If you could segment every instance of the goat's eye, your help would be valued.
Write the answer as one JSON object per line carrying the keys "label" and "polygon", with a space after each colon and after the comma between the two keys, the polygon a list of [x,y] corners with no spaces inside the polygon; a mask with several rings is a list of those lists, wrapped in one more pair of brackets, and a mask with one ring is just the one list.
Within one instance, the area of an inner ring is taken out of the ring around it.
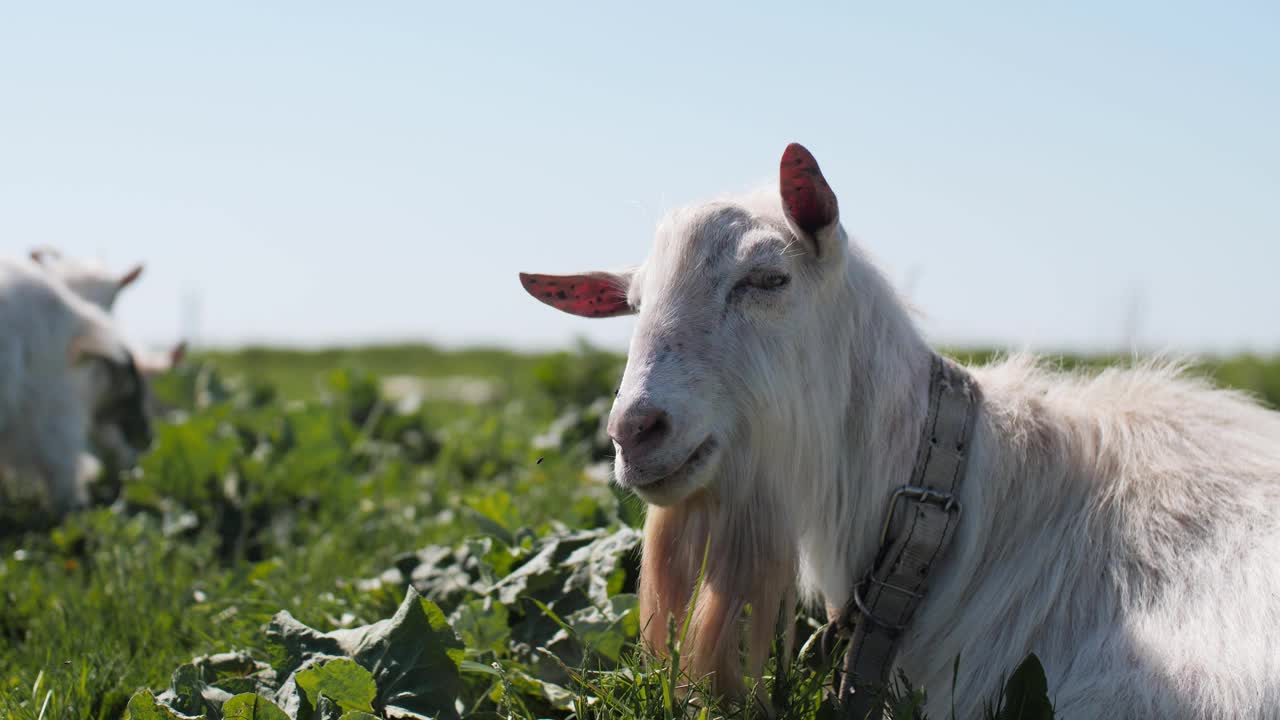
{"label": "goat's eye", "polygon": [[789,282],[790,278],[787,274],[778,272],[772,272],[764,274],[760,277],[755,285],[763,289],[775,289],[784,286]]}
{"label": "goat's eye", "polygon": [[739,291],[747,289],[774,290],[782,287],[789,283],[790,277],[785,273],[775,271],[753,272],[743,278],[735,285],[734,290]]}

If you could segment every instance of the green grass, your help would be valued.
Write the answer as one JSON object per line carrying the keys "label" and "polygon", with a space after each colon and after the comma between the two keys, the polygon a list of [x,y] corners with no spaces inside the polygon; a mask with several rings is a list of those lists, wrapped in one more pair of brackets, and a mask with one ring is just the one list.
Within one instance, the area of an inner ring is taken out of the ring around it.
{"label": "green grass", "polygon": [[337,368],[346,368],[377,376],[402,374],[437,376],[475,376],[499,379],[512,378],[519,383],[529,378],[531,367],[546,358],[564,354],[525,355],[501,349],[476,348],[454,351],[441,350],[430,346],[406,345],[332,348],[306,351],[259,347],[251,347],[233,351],[212,351],[200,354],[200,358],[213,362],[223,374],[241,376],[251,382],[275,386],[285,397],[310,397],[323,390],[326,376]]}
{"label": "green grass", "polygon": [[[642,508],[588,471],[610,453],[599,425],[621,368],[621,357],[587,350],[530,356],[498,350],[444,351],[426,347],[400,346],[307,352],[260,349],[207,354],[158,384],[157,393],[179,413],[160,427],[157,445],[109,504],[73,515],[54,529],[33,526],[22,505],[0,506],[0,718],[116,718],[141,688],[182,690],[201,672],[199,687],[244,684],[270,695],[280,682],[227,680],[204,664],[173,672],[196,657],[237,650],[281,670],[285,648],[263,629],[280,609],[318,631],[365,625],[390,616],[402,605],[410,579],[466,642],[462,665],[432,677],[457,676],[457,693],[466,717],[680,717],[697,715],[696,698],[674,690],[686,680],[641,663],[635,652],[634,552],[608,549],[641,521]],[[493,381],[496,393],[476,406],[445,397],[403,413],[379,397],[378,375],[475,376]],[[1280,407],[1280,360],[1243,357],[1213,361],[1199,369]],[[821,678],[798,665],[772,679],[768,691],[783,718],[818,718]],[[584,547],[593,559],[590,573],[578,577],[567,555]],[[423,690],[422,703],[444,697]],[[117,494],[108,481],[99,494]]]}

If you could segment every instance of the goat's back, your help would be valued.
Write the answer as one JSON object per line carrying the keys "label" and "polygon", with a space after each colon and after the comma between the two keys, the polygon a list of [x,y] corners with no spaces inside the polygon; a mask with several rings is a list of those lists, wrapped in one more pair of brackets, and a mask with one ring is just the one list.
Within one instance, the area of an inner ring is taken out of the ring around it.
{"label": "goat's back", "polygon": [[1280,717],[1280,416],[1240,393],[1218,389],[1170,364],[1150,363],[1091,376],[1053,372],[1023,356],[974,370],[985,394],[983,421],[970,466],[971,495],[957,540],[958,558],[938,582],[904,649],[904,670],[923,679],[934,697],[951,698],[951,663],[958,653],[973,671],[957,690],[957,700],[985,697],[1029,651],[1041,657],[1063,717]]}

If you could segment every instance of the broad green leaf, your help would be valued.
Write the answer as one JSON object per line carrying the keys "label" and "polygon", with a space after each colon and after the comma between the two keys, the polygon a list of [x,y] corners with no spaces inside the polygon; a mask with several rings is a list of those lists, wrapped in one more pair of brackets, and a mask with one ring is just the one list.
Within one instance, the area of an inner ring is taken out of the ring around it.
{"label": "broad green leaf", "polygon": [[466,553],[459,561],[470,575],[479,575],[478,580],[485,587],[490,586],[509,572],[516,557],[509,544],[491,536],[475,536],[465,539],[459,548],[459,553]]}
{"label": "broad green leaf", "polygon": [[321,694],[318,698],[313,715],[313,720],[339,720],[343,712],[339,705],[332,699],[326,695]]}
{"label": "broad green leaf", "polygon": [[287,611],[281,611],[273,617],[266,630],[267,637],[276,647],[281,657],[275,664],[277,672],[282,676],[290,676],[301,666],[315,656],[325,656],[340,657],[348,655],[336,637],[315,630],[298,621]]}
{"label": "broad green leaf", "polygon": [[399,609],[392,617],[366,626],[321,633],[299,622],[286,612],[278,613],[268,627],[268,634],[287,656],[280,673],[291,673],[304,663],[320,656],[348,657],[372,673],[376,683],[378,705],[391,714],[412,713],[426,717],[457,718],[454,703],[461,691],[459,664],[463,658],[463,647],[438,606],[420,597],[411,587]]}
{"label": "broad green leaf", "polygon": [[171,686],[174,697],[167,702],[173,708],[189,714],[196,714],[206,710],[202,694],[206,684],[203,680],[198,669],[193,664],[184,664],[175,670],[171,678]]}
{"label": "broad green leaf", "polygon": [[339,720],[378,720],[374,715],[367,713],[356,711],[344,713]]}
{"label": "broad green leaf", "polygon": [[564,620],[572,630],[574,637],[591,651],[615,663],[619,662],[622,650],[627,640],[635,637],[638,631],[638,598],[634,595],[614,595],[605,608],[589,607],[572,614]]}
{"label": "broad green leaf", "polygon": [[1053,720],[1054,714],[1048,695],[1047,682],[1043,668],[1036,655],[1031,654],[1021,664],[1010,677],[1005,687],[1003,705],[997,720]]}
{"label": "broad green leaf", "polygon": [[295,680],[297,686],[303,690],[311,703],[318,708],[321,694],[331,699],[344,711],[372,711],[372,703],[377,693],[377,688],[371,673],[350,659],[334,659],[297,673]]}
{"label": "broad green leaf", "polygon": [[158,701],[154,695],[148,690],[142,690],[134,695],[130,700],[128,706],[128,713],[130,720],[194,720],[206,718],[204,714],[195,716],[182,713],[171,708]]}
{"label": "broad green leaf", "polygon": [[484,532],[491,534],[509,545],[513,540],[512,529],[518,525],[517,514],[511,495],[505,492],[492,492],[470,500],[467,504],[477,515],[476,521]]}
{"label": "broad green leaf", "polygon": [[229,652],[197,657],[191,663],[201,668],[207,681],[218,685],[222,679],[230,677],[243,677],[267,670],[269,666],[264,663],[256,661],[248,654],[237,652]]}
{"label": "broad green leaf", "polygon": [[419,597],[410,589],[405,602],[393,617],[379,631],[362,634],[356,650],[354,659],[370,668],[378,682],[380,704],[391,714],[408,712],[427,717],[452,718],[458,716],[454,702],[461,692],[459,665],[463,658],[463,646],[437,605]]}
{"label": "broad green leaf", "polygon": [[468,543],[456,549],[448,546],[430,546],[419,551],[400,556],[396,561],[396,568],[423,597],[451,610],[458,604],[483,593],[492,581],[494,572],[484,556],[475,551],[482,550],[487,554],[492,541],[487,538],[477,543]]}
{"label": "broad green leaf", "polygon": [[[534,555],[495,585],[493,591],[500,603],[512,606],[520,596],[528,595],[553,608],[564,616],[591,604],[602,608],[607,606],[611,581],[623,566],[623,558],[639,544],[640,532],[631,528],[623,528],[613,532],[603,529],[574,532],[565,530],[542,537],[537,542]],[[621,586],[620,576],[614,584]]]}
{"label": "broad green leaf", "polygon": [[450,619],[450,623],[462,638],[468,650],[500,652],[504,651],[510,632],[508,621],[509,614],[506,607],[495,603],[492,598],[475,599],[458,607]]}
{"label": "broad green leaf", "polygon": [[551,539],[542,543],[542,547],[537,554],[497,583],[494,588],[497,593],[497,599],[501,604],[509,606],[515,604],[521,595],[536,589],[542,589],[551,584],[544,580],[538,581],[549,576],[555,572],[554,560],[558,541]]}
{"label": "broad green leaf", "polygon": [[208,714],[216,716],[223,703],[232,696],[227,691],[210,685],[205,681],[205,673],[195,661],[180,666],[171,674],[171,687],[159,695],[157,701],[177,711],[190,715]]}
{"label": "broad green leaf", "polygon": [[207,706],[211,703],[216,708],[234,695],[268,691],[273,673],[269,665],[255,660],[245,653],[221,653],[196,657],[188,664],[175,671],[171,689],[160,697],[163,702],[169,694],[177,695],[180,686],[198,679],[201,683],[200,694]]}
{"label": "broad green leaf", "polygon": [[[627,526],[610,534],[600,537],[589,544],[574,551],[563,563],[571,572],[564,585],[564,592],[576,589],[586,593],[596,607],[604,608],[608,605],[611,592],[610,580],[619,568],[625,555],[633,551],[640,543],[641,532]],[[612,588],[613,593],[621,588]]]}
{"label": "broad green leaf", "polygon": [[243,693],[233,697],[224,704],[222,710],[224,720],[289,720],[288,716],[277,706],[270,701],[254,693]]}
{"label": "broad green leaf", "polygon": [[539,679],[520,671],[510,671],[506,677],[512,687],[527,695],[531,695],[542,699],[553,708],[563,711],[572,711],[574,696],[572,692],[556,684]]}

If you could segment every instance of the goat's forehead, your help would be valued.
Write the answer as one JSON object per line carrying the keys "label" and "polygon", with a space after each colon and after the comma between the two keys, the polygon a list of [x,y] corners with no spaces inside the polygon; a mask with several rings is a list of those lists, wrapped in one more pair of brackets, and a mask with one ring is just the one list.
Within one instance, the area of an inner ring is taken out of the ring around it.
{"label": "goat's forehead", "polygon": [[100,262],[83,260],[63,257],[58,259],[54,267],[66,277],[87,281],[109,279],[111,275],[109,269]]}
{"label": "goat's forehead", "polygon": [[757,251],[760,247],[778,243],[782,236],[779,224],[768,218],[756,215],[739,205],[728,203],[712,203],[673,211],[659,225],[652,254],[650,260],[671,270],[698,270],[702,272],[711,272]]}

